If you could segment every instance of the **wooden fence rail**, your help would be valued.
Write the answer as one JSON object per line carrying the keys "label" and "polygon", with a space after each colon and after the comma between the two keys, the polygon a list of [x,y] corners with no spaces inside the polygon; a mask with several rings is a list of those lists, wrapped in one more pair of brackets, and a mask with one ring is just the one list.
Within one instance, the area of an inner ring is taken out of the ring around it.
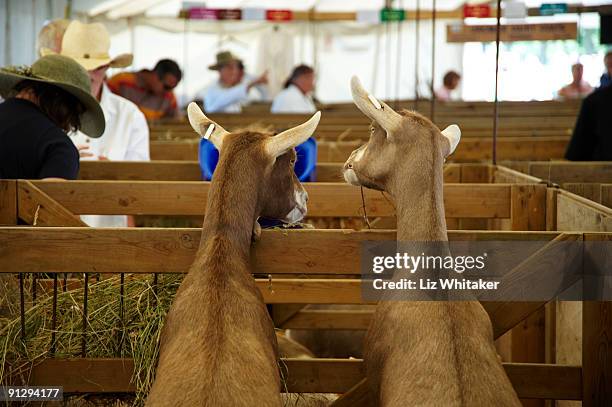
{"label": "wooden fence rail", "polygon": [[[543,136],[539,137],[499,137],[497,141],[497,156],[499,160],[530,160],[535,161],[540,160],[559,159],[563,158],[569,140],[569,136]],[[169,160],[198,161],[199,140],[193,140],[176,140],[172,141],[152,140],[150,146],[152,160]],[[462,162],[491,160],[492,139],[483,137],[481,138],[464,138],[453,155],[449,157],[448,162]],[[365,142],[364,140],[356,141],[319,141],[318,146],[318,162],[345,162],[351,152]]]}
{"label": "wooden fence rail", "polygon": [[[133,359],[96,359],[80,358],[78,359],[47,359],[33,368],[29,385],[63,386],[64,393],[128,393],[136,391],[131,379],[134,369]],[[314,359],[282,359],[280,365],[286,379],[286,387],[283,391],[295,393],[345,393],[365,376],[365,369],[361,359]],[[519,396],[524,398],[580,400],[582,395],[582,370],[580,366],[574,366],[516,363],[504,363],[504,368]]]}
{"label": "wooden fence rail", "polygon": [[[102,181],[19,181],[0,181],[0,183],[15,183],[19,185],[31,185],[62,206],[73,214],[92,214],[147,215],[204,215],[210,182]],[[453,183],[444,185],[444,191],[446,214],[447,218],[511,218],[511,197],[514,191],[518,193],[519,185],[501,184],[460,184]],[[343,183],[322,183],[306,183],[305,187],[309,194],[308,215],[314,217],[362,217],[364,208],[360,188]],[[376,217],[394,216],[395,209],[388,196],[373,190],[363,189],[366,211],[369,216]],[[23,189],[16,188],[17,202],[28,197]],[[8,206],[13,198],[4,197]]]}

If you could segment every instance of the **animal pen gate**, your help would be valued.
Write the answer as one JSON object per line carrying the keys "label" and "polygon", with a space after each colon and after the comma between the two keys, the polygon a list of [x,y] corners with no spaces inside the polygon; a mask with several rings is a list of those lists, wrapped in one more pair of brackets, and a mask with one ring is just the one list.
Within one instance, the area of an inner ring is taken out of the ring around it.
{"label": "animal pen gate", "polygon": [[[184,273],[191,263],[199,242],[200,229],[101,229],[68,227],[83,226],[75,214],[202,214],[208,185],[200,182],[92,181],[0,181],[0,225],[16,225],[18,220],[52,227],[0,227],[0,273],[49,273],[55,276],[61,273],[132,273],[137,274]],[[611,214],[588,201],[540,183],[534,178],[500,167],[490,167],[485,171],[464,166],[447,173],[447,181],[491,181],[507,183],[445,184],[446,217],[468,219],[499,219],[517,231],[450,231],[450,240],[504,240],[537,239],[551,242],[612,240],[611,233],[584,233],[580,231],[595,217],[610,222]],[[292,230],[288,231],[264,231],[254,250],[254,266],[258,276],[257,282],[267,304],[362,304],[358,278],[360,246],[364,240],[395,240],[395,231]],[[527,398],[583,400],[584,406],[609,405],[612,386],[610,336],[612,331],[611,304],[584,302],[582,366],[520,363],[504,363],[505,368],[520,397]],[[63,384],[65,393],[117,393],[134,391],[132,360],[121,358],[88,358],[86,345],[83,357],[68,359],[47,358],[34,366],[28,384]],[[355,397],[364,401],[363,366],[360,360],[284,360],[288,392],[346,393],[334,405],[355,405]],[[355,216],[360,213],[358,200],[349,198],[358,195],[360,190],[347,184],[306,184],[311,196],[310,212],[314,216]],[[334,312],[318,313],[301,310],[286,320],[283,326],[317,329],[332,326],[355,329],[364,327],[369,316]],[[501,336],[547,303],[497,303],[484,304],[492,320],[496,338]],[[365,190],[368,213],[372,216],[391,215],[394,208],[378,194]],[[537,270],[528,259],[512,272],[511,277],[527,276]],[[353,278],[320,278],[336,274]],[[569,232],[556,232],[559,223]],[[82,307],[85,324],[87,319],[86,307]],[[525,234],[519,230],[537,230]]]}

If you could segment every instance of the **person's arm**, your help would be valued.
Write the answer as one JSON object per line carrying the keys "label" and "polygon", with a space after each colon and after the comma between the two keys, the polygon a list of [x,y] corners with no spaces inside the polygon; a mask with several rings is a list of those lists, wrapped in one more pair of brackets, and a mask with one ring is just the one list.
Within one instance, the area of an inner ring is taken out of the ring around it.
{"label": "person's arm", "polygon": [[171,94],[170,92],[171,98],[170,104],[164,115],[164,117],[169,118],[178,118],[178,106],[176,98],[173,92]]}
{"label": "person's arm", "polygon": [[249,84],[243,83],[230,88],[211,87],[206,93],[204,99],[204,105],[205,111],[210,113],[217,112],[221,112],[229,106],[246,99],[248,94]]}
{"label": "person's arm", "polygon": [[587,97],[582,104],[571,139],[568,145],[565,155],[566,159],[574,161],[587,161],[592,159],[595,142],[595,130],[596,120],[592,97]]}
{"label": "person's arm", "polygon": [[[45,146],[42,152],[41,157],[42,162],[38,174],[38,178],[43,179],[57,179],[57,178],[73,180],[78,178],[79,170],[79,154],[77,149],[66,135],[65,140],[54,142]],[[52,131],[60,131],[62,130],[54,129]]]}
{"label": "person's arm", "polygon": [[149,130],[144,114],[139,111],[135,111],[130,122],[130,127],[128,130],[128,135],[129,139],[125,159],[127,161],[150,161]]}
{"label": "person's arm", "polygon": [[114,93],[116,94],[120,94],[120,90],[122,79],[122,78],[121,74],[117,74],[111,77],[112,78],[107,79],[106,84],[109,89]]}

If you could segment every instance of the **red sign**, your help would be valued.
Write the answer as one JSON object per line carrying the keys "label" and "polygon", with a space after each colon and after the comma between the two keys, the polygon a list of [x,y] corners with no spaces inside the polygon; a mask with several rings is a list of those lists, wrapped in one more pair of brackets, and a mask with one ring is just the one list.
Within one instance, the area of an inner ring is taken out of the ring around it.
{"label": "red sign", "polygon": [[464,19],[470,17],[477,18],[486,18],[491,17],[491,7],[487,4],[469,5],[465,4],[463,8]]}
{"label": "red sign", "polygon": [[293,15],[291,10],[266,10],[266,19],[272,21],[290,21],[293,19]]}

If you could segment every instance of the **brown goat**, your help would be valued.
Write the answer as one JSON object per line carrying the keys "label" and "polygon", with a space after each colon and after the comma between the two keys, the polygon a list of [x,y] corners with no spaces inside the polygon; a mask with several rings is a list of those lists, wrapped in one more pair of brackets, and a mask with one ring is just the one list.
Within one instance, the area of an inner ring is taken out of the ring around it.
{"label": "brown goat", "polygon": [[196,132],[211,140],[221,153],[210,188],[200,247],[195,260],[177,293],[163,328],[156,377],[147,400],[146,406],[199,406],[222,407],[281,406],[280,381],[277,360],[277,342],[272,321],[250,271],[250,248],[254,230],[258,230],[256,221],[259,216],[298,221],[305,215],[307,194],[295,175],[293,165],[296,158],[294,147],[303,142],[313,133],[320,119],[319,111],[306,123],[276,135],[249,132],[231,134],[207,118],[193,102],[188,109],[190,123]]}
{"label": "brown goat", "polygon": [[[486,312],[477,300],[449,302],[423,301],[382,301],[378,305],[367,333],[364,348],[367,375],[376,403],[384,406],[521,406],[518,398],[498,358],[494,345],[492,325]],[[453,152],[460,139],[460,129],[454,125],[441,132],[431,121],[416,113],[405,111],[399,114],[367,93],[362,87],[358,79],[354,77],[351,83],[354,102],[361,111],[373,121],[369,142],[352,153],[344,167],[344,176],[349,183],[388,192],[396,203],[398,221],[397,240],[404,242],[448,242],[443,197],[443,164],[446,157]]]}

